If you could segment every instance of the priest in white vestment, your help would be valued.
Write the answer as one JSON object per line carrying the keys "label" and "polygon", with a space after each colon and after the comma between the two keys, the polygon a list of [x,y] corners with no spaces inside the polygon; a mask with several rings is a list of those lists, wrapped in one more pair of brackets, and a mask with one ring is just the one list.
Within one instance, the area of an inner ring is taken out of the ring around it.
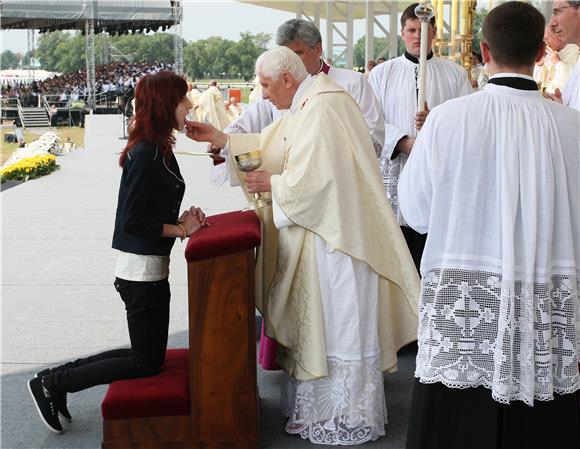
{"label": "priest in white vestment", "polygon": [[228,103],[227,110],[228,116],[231,122],[235,121],[243,112],[243,108],[241,106],[238,102],[237,97],[233,96],[231,96]]}
{"label": "priest in white vestment", "polygon": [[[560,37],[568,44],[575,44],[580,47],[580,1],[567,1],[557,0],[553,2],[553,13],[549,24]],[[566,105],[580,111],[580,61],[578,61],[575,66],[561,94],[557,90],[556,95],[548,97],[562,102]]]}
{"label": "priest in white vestment", "polygon": [[[428,112],[417,113],[418,70],[418,59],[420,51],[420,21],[413,12],[417,4],[412,4],[403,11],[401,18],[401,33],[407,49],[402,56],[390,60],[374,68],[368,80],[382,108],[385,125],[385,140],[380,160],[386,194],[404,234],[418,270],[425,239],[406,225],[399,209],[397,191],[399,176],[413,147],[413,143]],[[436,57],[430,51],[426,65],[426,101],[428,108],[432,108],[449,100],[473,92],[465,70],[460,66],[450,61]],[[428,30],[428,47],[430,50],[436,31],[434,18],[432,18]]]}
{"label": "priest in white vestment", "polygon": [[191,116],[191,120],[199,121],[203,121],[203,114],[202,110],[200,106],[199,99],[202,93],[198,89],[196,84],[188,83],[188,91],[187,95],[192,104]]}
{"label": "priest in white vestment", "polygon": [[222,94],[215,81],[211,81],[209,87],[199,96],[199,104],[201,108],[202,120],[221,130],[227,127],[230,121],[224,105],[224,99]]}
{"label": "priest in white vestment", "polygon": [[285,432],[296,434],[315,443],[341,445],[362,443],[376,439],[385,433],[386,411],[382,371],[390,371],[396,368],[396,351],[416,337],[418,281],[409,252],[385,198],[372,142],[362,114],[356,102],[340,87],[323,74],[309,76],[300,58],[286,46],[266,51],[255,63],[264,94],[277,108],[290,110],[284,117],[260,134],[229,136],[201,123],[189,124],[188,134],[192,139],[209,141],[234,155],[260,148],[266,161],[271,150],[282,153],[281,166],[277,175],[267,171],[249,172],[243,180],[249,192],[271,192],[273,220],[279,232],[275,272],[268,292],[265,318],[273,336],[280,344],[278,360],[290,376],[285,392],[285,411],[289,417]]}
{"label": "priest in white vestment", "polygon": [[580,448],[579,374],[577,360],[580,348],[580,150],[580,113],[544,98],[532,77],[533,63],[542,56],[544,19],[540,12],[525,2],[507,2],[491,10],[483,23],[482,54],[492,76],[482,92],[446,102],[430,112],[401,176],[398,188],[401,212],[409,225],[428,236],[421,264],[422,281],[415,388],[407,444],[407,449],[472,448]]}

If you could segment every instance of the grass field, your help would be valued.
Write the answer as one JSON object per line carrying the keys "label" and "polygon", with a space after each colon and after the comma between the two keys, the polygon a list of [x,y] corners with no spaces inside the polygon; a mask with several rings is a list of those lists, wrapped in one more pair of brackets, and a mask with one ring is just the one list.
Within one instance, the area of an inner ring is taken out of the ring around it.
{"label": "grass field", "polygon": [[[76,144],[77,148],[84,148],[84,128],[74,127],[57,127],[52,129],[59,137],[61,139],[61,143],[65,142],[66,138],[69,137],[72,143]],[[0,139],[1,147],[0,164],[3,164],[18,147],[18,143],[8,143],[4,141],[4,135],[7,133],[11,133],[11,129],[2,128]],[[34,128],[29,128],[24,130],[24,138],[26,143],[28,144],[39,138],[47,129],[38,130]]]}

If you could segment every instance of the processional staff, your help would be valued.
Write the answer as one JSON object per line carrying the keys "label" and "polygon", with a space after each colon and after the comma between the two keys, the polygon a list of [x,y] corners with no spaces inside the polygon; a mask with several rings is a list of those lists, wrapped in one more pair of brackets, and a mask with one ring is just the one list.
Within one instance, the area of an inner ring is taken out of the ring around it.
{"label": "processional staff", "polygon": [[425,88],[426,68],[426,64],[428,52],[428,29],[429,23],[434,14],[434,9],[429,0],[425,1],[421,1],[415,9],[415,15],[421,20],[421,38],[420,49],[419,66],[418,89],[418,112],[423,112],[425,109],[425,101],[426,95]]}

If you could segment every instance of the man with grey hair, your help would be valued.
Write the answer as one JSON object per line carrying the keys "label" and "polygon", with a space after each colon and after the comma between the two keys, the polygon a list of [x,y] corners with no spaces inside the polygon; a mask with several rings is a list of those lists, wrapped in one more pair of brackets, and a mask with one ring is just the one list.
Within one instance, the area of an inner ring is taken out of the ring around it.
{"label": "man with grey hair", "polygon": [[347,93],[324,74],[309,77],[299,57],[285,46],[262,53],[256,64],[264,96],[278,109],[288,109],[288,113],[258,134],[226,134],[204,123],[189,123],[187,136],[227,149],[231,157],[259,148],[263,157],[262,169],[240,176],[247,191],[271,195],[272,207],[259,210],[266,233],[271,234],[268,223],[278,231],[273,274],[268,284],[264,316],[267,332],[279,342],[278,361],[290,376],[284,396],[289,417],[285,430],[317,444],[359,444],[376,439],[385,434],[386,413],[383,374],[396,368],[396,350],[416,338],[417,314],[416,302],[419,292],[418,277],[393,213],[386,200],[372,142],[359,107]]}
{"label": "man with grey hair", "polygon": [[[577,44],[580,48],[580,1],[563,1],[557,0],[553,2],[553,13],[549,25],[560,37],[566,44]],[[558,89],[554,95],[546,95],[552,99],[561,102],[577,110],[580,110],[580,60],[579,60],[566,84],[562,93]]]}

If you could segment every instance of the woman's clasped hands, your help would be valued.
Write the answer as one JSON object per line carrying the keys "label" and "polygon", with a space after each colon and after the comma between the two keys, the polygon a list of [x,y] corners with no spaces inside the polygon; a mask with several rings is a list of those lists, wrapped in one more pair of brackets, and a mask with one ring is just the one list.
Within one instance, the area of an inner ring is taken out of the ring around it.
{"label": "woman's clasped hands", "polygon": [[177,222],[184,226],[186,232],[186,236],[188,237],[199,229],[205,227],[210,226],[205,215],[201,208],[193,206],[189,209],[184,211],[179,218]]}

